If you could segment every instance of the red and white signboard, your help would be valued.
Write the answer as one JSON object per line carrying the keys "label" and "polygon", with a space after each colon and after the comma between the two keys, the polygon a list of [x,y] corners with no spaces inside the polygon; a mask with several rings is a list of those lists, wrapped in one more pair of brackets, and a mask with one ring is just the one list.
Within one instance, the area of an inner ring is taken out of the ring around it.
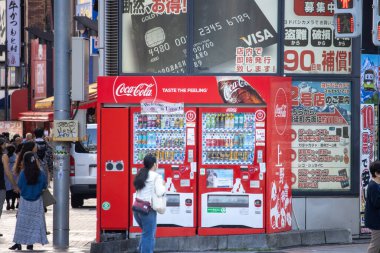
{"label": "red and white signboard", "polygon": [[333,0],[289,0],[285,2],[285,18],[284,23],[285,29],[284,46],[284,73],[291,73],[344,74],[351,74],[351,39],[341,39],[335,38],[334,33],[333,19],[334,5]]}
{"label": "red and white signboard", "polygon": [[46,93],[46,85],[47,87],[46,80],[46,45],[39,44],[39,41],[40,40],[36,39],[31,41],[31,58],[32,62],[31,69],[31,77],[32,89],[34,89],[34,99],[41,99],[46,98],[47,94]]}

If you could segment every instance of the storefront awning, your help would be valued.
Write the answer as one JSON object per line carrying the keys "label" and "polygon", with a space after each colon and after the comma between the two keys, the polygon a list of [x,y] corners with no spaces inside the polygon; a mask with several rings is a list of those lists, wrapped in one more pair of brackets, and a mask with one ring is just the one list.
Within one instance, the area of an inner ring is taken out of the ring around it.
{"label": "storefront awning", "polygon": [[21,112],[19,115],[18,119],[21,121],[29,121],[40,122],[44,122],[53,121],[54,117],[54,113],[52,112],[41,112],[29,111],[27,112]]}
{"label": "storefront awning", "polygon": [[[94,83],[89,85],[89,101],[80,103],[80,107],[82,108],[82,104],[84,105],[85,109],[92,106],[87,106],[90,104],[95,106],[97,98],[97,83]],[[48,98],[36,101],[35,106],[36,109],[44,109],[44,110],[48,109],[53,110],[54,108],[54,96],[50,97],[48,97]]]}

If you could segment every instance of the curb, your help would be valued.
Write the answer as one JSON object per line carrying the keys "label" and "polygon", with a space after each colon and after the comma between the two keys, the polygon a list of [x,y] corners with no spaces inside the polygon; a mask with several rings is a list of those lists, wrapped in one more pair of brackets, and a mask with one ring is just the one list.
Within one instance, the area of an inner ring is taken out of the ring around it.
{"label": "curb", "polygon": [[[352,244],[352,235],[350,229],[329,229],[327,230],[303,230],[293,231],[271,234],[228,235],[220,236],[203,236],[181,237],[175,237],[157,238],[156,243],[155,252],[187,252],[191,251],[196,252],[204,251],[231,250],[266,250],[290,247],[299,246],[305,246],[329,244]],[[107,241],[98,243],[95,242],[91,243],[91,253],[107,253],[130,252],[137,252],[137,248],[139,240],[137,237],[132,239]]]}

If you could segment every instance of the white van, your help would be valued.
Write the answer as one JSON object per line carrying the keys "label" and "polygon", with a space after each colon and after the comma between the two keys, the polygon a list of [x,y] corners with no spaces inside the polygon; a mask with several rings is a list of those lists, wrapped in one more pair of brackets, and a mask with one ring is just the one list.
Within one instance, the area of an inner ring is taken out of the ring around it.
{"label": "white van", "polygon": [[71,207],[76,208],[83,206],[84,199],[92,198],[96,198],[96,186],[97,164],[97,124],[87,124],[86,134],[88,139],[85,141],[72,143],[71,147],[70,164],[70,182],[71,202]]}

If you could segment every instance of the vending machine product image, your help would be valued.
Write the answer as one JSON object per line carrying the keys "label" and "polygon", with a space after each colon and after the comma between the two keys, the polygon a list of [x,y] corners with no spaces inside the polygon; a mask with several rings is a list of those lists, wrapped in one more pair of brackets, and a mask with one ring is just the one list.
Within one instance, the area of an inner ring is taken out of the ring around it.
{"label": "vending machine product image", "polygon": [[[140,108],[133,108],[131,113],[132,131],[131,161],[130,196],[131,206],[135,196],[135,190],[133,186],[133,181],[139,169],[143,167],[142,163],[145,155],[149,153],[155,155],[157,159],[158,167],[157,172],[162,176],[166,183],[166,191],[167,205],[165,214],[157,214],[157,236],[182,236],[195,235],[196,225],[196,180],[197,176],[196,155],[196,108],[186,108],[181,112],[167,113],[157,112],[143,113]],[[141,231],[131,212],[130,219],[130,238],[142,232]]]}
{"label": "vending machine product image", "polygon": [[232,232],[236,234],[251,232],[264,232],[264,202],[265,180],[265,108],[249,108],[227,107],[225,108],[212,109],[204,108],[200,109],[200,127],[199,141],[200,145],[199,154],[200,159],[199,190],[199,223],[198,234],[203,235],[211,235],[226,234]]}

